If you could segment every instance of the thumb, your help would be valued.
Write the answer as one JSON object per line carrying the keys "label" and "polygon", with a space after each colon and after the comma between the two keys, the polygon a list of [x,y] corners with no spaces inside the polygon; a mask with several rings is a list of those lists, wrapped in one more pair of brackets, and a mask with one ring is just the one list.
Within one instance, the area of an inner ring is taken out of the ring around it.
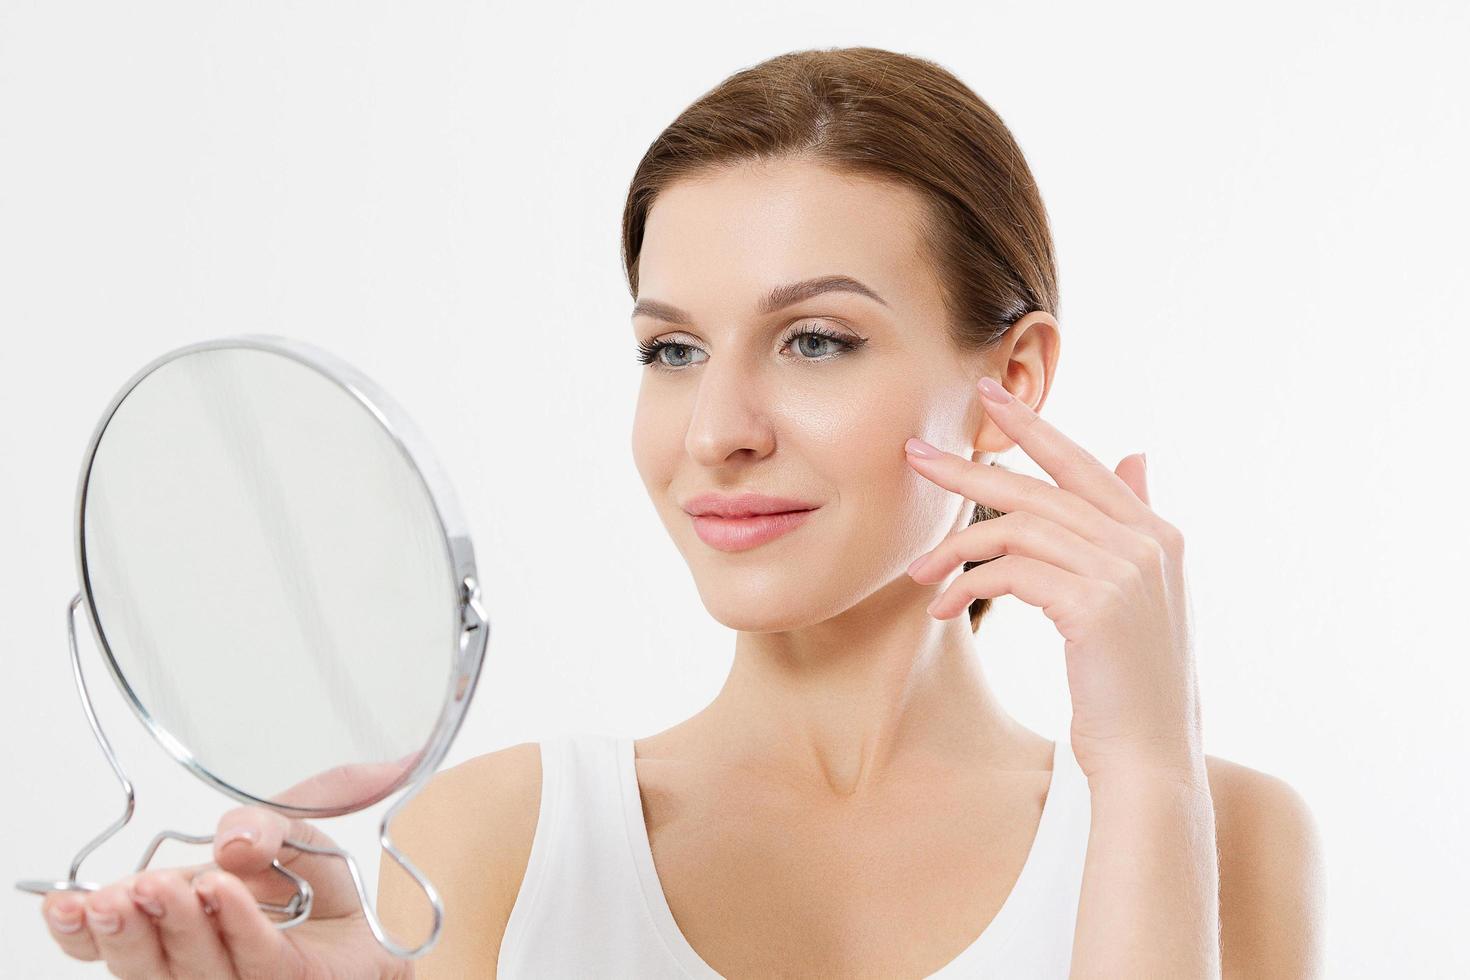
{"label": "thumb", "polygon": [[228,811],[220,819],[214,842],[214,859],[220,868],[237,876],[263,900],[282,905],[296,890],[296,885],[271,866],[276,860],[311,883],[315,893],[313,916],[328,917],[350,913],[359,906],[344,860],[334,855],[306,852],[282,844],[288,839],[316,847],[337,848],[331,838],[310,823],[260,806],[245,806]]}
{"label": "thumb", "polygon": [[219,867],[240,876],[252,875],[267,870],[279,855],[284,865],[292,855],[280,855],[283,841],[287,836],[313,844],[312,834],[319,833],[307,823],[259,806],[244,806],[228,811],[220,818],[214,840],[214,858]]}

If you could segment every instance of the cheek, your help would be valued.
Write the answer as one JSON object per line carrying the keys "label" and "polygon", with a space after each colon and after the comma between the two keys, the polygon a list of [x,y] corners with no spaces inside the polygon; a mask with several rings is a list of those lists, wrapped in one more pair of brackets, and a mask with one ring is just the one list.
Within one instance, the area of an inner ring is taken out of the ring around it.
{"label": "cheek", "polygon": [[657,456],[659,449],[658,434],[652,430],[657,415],[649,411],[645,401],[641,396],[636,408],[631,431],[630,447],[635,465],[644,484],[651,491],[655,485],[657,477]]}
{"label": "cheek", "polygon": [[679,414],[659,405],[656,399],[641,392],[633,419],[630,444],[635,465],[646,488],[652,493],[668,488],[673,479],[684,450],[684,430]]}
{"label": "cheek", "polygon": [[794,462],[809,470],[814,493],[826,487],[848,507],[867,518],[896,517],[895,507],[912,507],[916,499],[915,473],[906,460],[903,445],[916,430],[908,411],[902,406],[873,396],[873,388],[868,388],[865,397],[816,400],[787,413],[780,424]]}
{"label": "cheek", "polygon": [[853,529],[852,543],[861,550],[886,556],[881,560],[901,560],[904,565],[917,555],[916,547],[929,547],[954,520],[954,508],[960,505],[955,494],[927,479],[909,463],[903,446],[911,436],[933,434],[934,407],[921,398],[911,398],[897,385],[884,396],[873,397],[874,387],[863,403],[836,414],[812,413],[803,420],[789,420],[786,432],[802,432],[800,449],[795,452],[809,465],[818,484],[825,483],[841,507],[841,520]]}
{"label": "cheek", "polygon": [[929,412],[925,398],[909,390],[910,383],[889,373],[852,371],[835,380],[804,389],[796,387],[780,396],[779,413],[785,430],[802,433],[804,440],[817,443],[823,442],[871,455],[902,460],[903,446],[907,438],[920,433],[922,421]]}

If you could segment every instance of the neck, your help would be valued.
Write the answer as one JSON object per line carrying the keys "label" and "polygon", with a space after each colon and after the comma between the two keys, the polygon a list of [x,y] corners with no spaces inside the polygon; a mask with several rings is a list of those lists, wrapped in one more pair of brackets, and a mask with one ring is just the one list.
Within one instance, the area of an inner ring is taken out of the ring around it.
{"label": "neck", "polygon": [[792,783],[828,797],[844,798],[875,794],[917,776],[929,776],[998,759],[1014,746],[1019,726],[1000,706],[982,673],[967,615],[938,622],[921,608],[883,608],[904,598],[906,606],[913,604],[912,590],[885,590],[840,616],[798,630],[738,633],[734,663],[722,690],[701,715],[719,740],[712,740],[723,762],[771,769]]}

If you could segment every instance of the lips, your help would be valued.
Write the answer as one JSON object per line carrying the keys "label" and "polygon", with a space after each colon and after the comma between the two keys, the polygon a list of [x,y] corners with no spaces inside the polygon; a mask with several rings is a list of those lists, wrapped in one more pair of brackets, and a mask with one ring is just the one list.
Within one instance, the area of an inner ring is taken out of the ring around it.
{"label": "lips", "polygon": [[725,495],[710,493],[700,495],[683,502],[682,506],[685,511],[695,516],[709,515],[730,518],[736,518],[767,514],[776,514],[815,509],[819,504],[793,498],[781,497],[751,492],[737,495]]}
{"label": "lips", "polygon": [[747,550],[776,539],[795,529],[808,520],[816,508],[760,514],[742,517],[723,517],[716,515],[690,515],[696,533],[705,543],[721,551],[734,552]]}

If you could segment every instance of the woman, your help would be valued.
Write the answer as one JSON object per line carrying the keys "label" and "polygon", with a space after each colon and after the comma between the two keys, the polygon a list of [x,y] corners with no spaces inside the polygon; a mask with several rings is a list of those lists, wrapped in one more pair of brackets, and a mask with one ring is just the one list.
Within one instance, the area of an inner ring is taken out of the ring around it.
{"label": "woman", "polygon": [[[622,239],[642,382],[631,447],[642,479],[714,618],[738,631],[733,668],[717,698],[684,723],[639,740],[585,734],[506,747],[439,774],[395,822],[395,838],[442,892],[448,914],[437,946],[412,965],[386,958],[368,933],[339,864],[284,855],[319,887],[318,918],[284,934],[269,926],[255,899],[281,900],[268,866],[284,834],[320,834],[263,809],[239,808],[221,819],[214,872],[149,871],[86,897],[49,895],[45,908],[55,937],[74,957],[104,958],[119,975],[679,976],[1308,976],[1320,969],[1320,866],[1313,818],[1299,795],[1279,779],[1203,754],[1180,531],[1151,510],[1141,453],[1109,469],[1039,416],[1060,357],[1055,263],[1045,210],[1024,157],[996,113],[951,74],[930,62],[867,47],[786,54],[734,75],[690,106],[652,145],[633,176]],[[988,688],[972,638],[993,598],[1004,593],[1043,610],[1062,636],[1073,709],[1070,731],[1051,741],[1014,721]],[[420,893],[395,864],[383,865],[379,908],[404,942],[430,927]],[[1055,485],[991,465],[1014,445],[1038,463]]]}

